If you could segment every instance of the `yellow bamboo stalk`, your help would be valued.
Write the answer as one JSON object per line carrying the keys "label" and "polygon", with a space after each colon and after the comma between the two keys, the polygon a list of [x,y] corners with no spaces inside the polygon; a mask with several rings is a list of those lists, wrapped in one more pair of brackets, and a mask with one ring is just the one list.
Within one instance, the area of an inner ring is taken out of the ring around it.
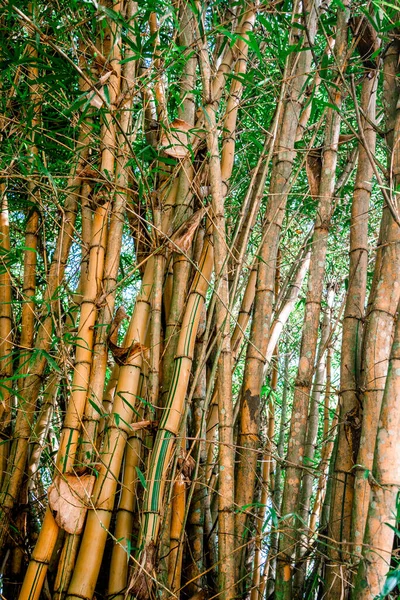
{"label": "yellow bamboo stalk", "polygon": [[[126,99],[123,106],[118,134],[109,147],[105,148],[103,152],[101,169],[111,178],[115,166],[115,193],[111,210],[106,257],[104,267],[102,307],[99,313],[99,325],[93,350],[95,358],[89,384],[89,396],[86,404],[83,422],[83,437],[81,451],[84,462],[89,463],[97,446],[98,427],[104,403],[108,401],[112,383],[116,378],[112,375],[108,384],[108,391],[104,395],[104,385],[107,366],[108,350],[107,345],[108,327],[112,320],[114,309],[117,278],[119,266],[125,210],[129,193],[129,181],[127,165],[129,154],[129,130],[131,122],[132,89],[134,84],[136,64],[134,60],[130,60],[124,64],[123,72],[119,69],[111,81],[110,104],[115,104],[119,90]],[[115,24],[110,29],[115,41],[112,51],[111,63],[119,63],[121,56],[121,50],[118,41],[118,33]],[[126,19],[130,22],[137,11],[137,2],[128,2]],[[122,4],[118,3],[112,9],[118,12],[121,10]],[[128,51],[125,58],[132,58],[132,51]],[[117,153],[116,160],[113,152]]]}
{"label": "yellow bamboo stalk", "polygon": [[81,421],[85,406],[93,355],[94,327],[97,315],[97,299],[101,288],[104,266],[104,262],[107,239],[107,223],[109,208],[109,204],[107,203],[97,208],[93,218],[91,247],[89,259],[88,278],[85,286],[86,290],[85,296],[81,303],[79,324],[76,342],[77,343],[73,377],[71,387],[71,398],[68,405],[61,436],[60,445],[57,462],[61,471],[66,473],[71,472],[76,456],[81,425]]}
{"label": "yellow bamboo stalk", "polygon": [[[136,421],[144,418],[144,406],[138,406],[132,426],[132,430],[127,439],[123,468],[123,472],[119,502],[117,510],[114,534],[114,542],[111,559],[108,586],[108,596],[116,600],[124,599],[127,583],[129,558],[131,553],[136,497],[136,487],[138,480],[138,469],[140,469],[143,443],[143,428],[135,428]],[[146,378],[143,372],[147,370],[144,364],[138,390],[138,396],[143,397],[146,392]]]}
{"label": "yellow bamboo stalk", "polygon": [[108,595],[116,600],[123,600],[125,593],[127,583],[129,559],[131,552],[131,538],[134,521],[136,494],[136,485],[138,481],[137,469],[141,468],[140,467],[142,443],[142,432],[134,430],[127,440],[127,445],[125,453],[124,469],[123,473],[121,494],[117,514],[114,536],[115,541],[111,558],[108,587]]}
{"label": "yellow bamboo stalk", "polygon": [[[192,253],[192,248],[187,254],[173,252],[172,257],[173,274],[169,286],[171,290],[170,300],[167,296],[166,314],[167,318],[165,336],[165,349],[163,359],[163,393],[161,399],[161,404],[165,404],[168,394],[174,367],[174,360],[178,339],[179,326],[182,318],[189,285],[189,279],[192,268],[190,260]],[[195,126],[196,110],[195,97],[193,92],[196,85],[196,74],[197,60],[193,52],[194,34],[195,30],[192,11],[190,3],[182,3],[179,10],[180,29],[179,34],[179,43],[185,53],[189,52],[193,54],[185,63],[182,75],[181,102],[179,109],[179,118],[191,127]],[[177,180],[177,187],[172,228],[176,229],[193,214],[194,170],[192,162],[192,157],[189,155],[181,160],[181,166]]]}
{"label": "yellow bamboo stalk", "polygon": [[184,522],[186,503],[186,486],[183,474],[181,472],[175,480],[173,486],[171,504],[170,546],[168,566],[168,585],[171,591],[179,598],[179,590],[181,583],[182,559],[183,544],[182,541],[182,534]]}
{"label": "yellow bamboo stalk", "polygon": [[[123,219],[128,181],[124,168],[125,162],[126,144],[123,134],[118,137],[118,145],[116,139],[115,106],[121,90],[121,52],[118,23],[112,21],[103,40],[103,48],[113,72],[108,80],[110,110],[104,114],[101,132],[101,161],[100,170],[107,182],[99,192],[97,202],[102,203],[107,199],[106,208],[111,211],[111,220],[108,228],[108,214],[104,214],[102,225],[105,231],[103,246],[98,252],[99,264],[99,279],[96,291],[96,298],[102,290],[105,294],[105,301],[101,310],[93,313],[93,322],[89,323],[92,332],[99,316],[100,327],[91,340],[91,362],[87,373],[86,386],[82,386],[82,393],[76,414],[78,419],[74,425],[75,429],[73,435],[77,436],[82,427],[82,442],[71,457],[70,469],[79,456],[79,463],[88,464],[92,463],[101,411],[102,397],[107,364],[107,334],[106,325],[111,322],[122,235]],[[70,582],[78,550],[80,535],[74,534],[66,534],[63,553],[58,565],[57,582],[63,587],[55,588],[58,597],[64,594]],[[109,201],[110,191],[108,182],[113,178],[117,153],[119,158],[115,175],[117,190],[112,207]],[[85,291],[83,302],[87,301],[86,296],[90,294],[92,272],[94,267],[89,253],[88,280],[82,284]],[[126,133],[130,119],[129,111],[124,111],[121,118],[121,130]],[[115,12],[120,14],[123,2],[117,2],[112,6]],[[71,439],[71,430],[69,435],[68,446],[70,450],[76,439]],[[67,410],[64,429],[69,426]],[[94,216],[93,226],[94,228],[98,208]],[[114,288],[114,293],[110,293],[110,288]],[[59,446],[62,447],[63,437]]]}
{"label": "yellow bamboo stalk", "polygon": [[[31,163],[32,172],[28,184],[28,198],[32,205],[28,210],[25,234],[24,269],[23,284],[23,299],[21,315],[21,330],[19,371],[24,375],[28,370],[28,365],[34,338],[34,330],[36,318],[34,297],[36,289],[36,275],[37,253],[39,218],[38,206],[40,201],[40,189],[36,169],[35,160],[38,156],[38,149],[35,141],[38,134],[38,128],[40,124],[41,102],[41,97],[37,80],[39,76],[39,70],[36,62],[38,58],[37,48],[30,44],[27,52],[29,56],[28,76],[30,92],[30,101],[33,108],[31,123],[31,137],[30,141]],[[24,380],[20,379],[20,392],[24,386]]]}
{"label": "yellow bamboo stalk", "polygon": [[11,294],[11,284],[9,267],[10,238],[8,205],[7,201],[5,184],[2,183],[0,189],[0,246],[2,259],[2,263],[0,267],[0,378],[3,382],[0,392],[0,486],[6,470],[6,465],[9,447],[9,429],[11,410],[12,382],[10,380],[13,371],[12,364],[12,317]]}

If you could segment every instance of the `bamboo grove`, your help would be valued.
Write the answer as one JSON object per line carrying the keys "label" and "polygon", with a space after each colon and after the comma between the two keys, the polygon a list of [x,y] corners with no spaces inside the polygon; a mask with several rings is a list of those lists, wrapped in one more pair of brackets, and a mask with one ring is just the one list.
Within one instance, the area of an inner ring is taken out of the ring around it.
{"label": "bamboo grove", "polygon": [[1,54],[0,181],[0,593],[5,600],[148,599],[361,600],[399,597],[400,367],[400,12],[395,2],[344,0],[168,0],[136,2],[129,0],[0,0]]}

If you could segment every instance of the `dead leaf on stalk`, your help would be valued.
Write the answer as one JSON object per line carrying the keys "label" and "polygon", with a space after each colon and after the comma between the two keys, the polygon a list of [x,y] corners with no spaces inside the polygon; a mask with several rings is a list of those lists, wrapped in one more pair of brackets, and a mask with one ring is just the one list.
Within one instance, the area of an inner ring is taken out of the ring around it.
{"label": "dead leaf on stalk", "polygon": [[104,90],[104,85],[113,73],[113,71],[108,71],[101,76],[95,86],[97,91],[90,91],[87,93],[91,96],[89,104],[96,108],[102,108],[103,104],[107,104],[106,96]]}
{"label": "dead leaf on stalk", "polygon": [[132,574],[125,593],[125,598],[129,597],[131,592],[138,600],[147,600],[151,597],[151,593],[153,586],[153,577],[156,549],[154,543],[152,542],[146,545],[141,554],[140,563],[134,570]]}
{"label": "dead leaf on stalk", "polygon": [[178,467],[185,478],[190,480],[191,475],[195,467],[196,463],[193,457],[189,454],[182,448],[180,450],[180,455],[177,462]]}
{"label": "dead leaf on stalk", "polygon": [[338,144],[340,145],[345,144],[354,140],[357,137],[353,134],[340,134],[339,137]]}
{"label": "dead leaf on stalk", "polygon": [[354,16],[350,18],[349,23],[352,32],[355,37],[355,43],[365,67],[369,69],[376,69],[380,57],[373,57],[374,53],[378,52],[380,45],[380,41],[377,32],[369,21],[363,14],[359,16]]}
{"label": "dead leaf on stalk", "polygon": [[96,92],[89,92],[92,94],[90,100],[89,104],[94,107],[100,109],[106,102],[105,94],[104,93],[103,88],[102,88]]}
{"label": "dead leaf on stalk", "polygon": [[118,334],[120,325],[123,320],[128,319],[128,316],[124,307],[120,306],[117,310],[112,321],[110,326],[109,341],[115,344],[117,343]]}
{"label": "dead leaf on stalk", "polygon": [[97,170],[93,169],[90,165],[86,165],[82,170],[77,173],[78,177],[83,179],[100,178],[101,174]]}
{"label": "dead leaf on stalk", "polygon": [[307,154],[306,161],[306,171],[309,184],[310,192],[312,198],[316,198],[319,193],[319,188],[321,176],[322,164],[322,158],[321,156],[322,148],[314,148]]}
{"label": "dead leaf on stalk", "polygon": [[121,366],[125,365],[132,358],[137,355],[146,351],[147,347],[137,342],[132,343],[129,347],[122,347],[117,345],[117,341],[120,324],[123,320],[129,318],[123,306],[120,306],[117,310],[110,327],[110,331],[107,342],[110,350],[117,364]]}
{"label": "dead leaf on stalk", "polygon": [[188,123],[181,119],[175,119],[163,132],[160,139],[160,145],[163,151],[168,155],[174,158],[184,159],[188,154],[189,150],[188,146],[189,138],[189,132],[191,127]]}
{"label": "dead leaf on stalk", "polygon": [[186,255],[192,244],[195,233],[206,211],[206,207],[203,207],[197,211],[188,219],[173,233],[168,241],[167,246],[172,250],[176,252],[181,252]]}
{"label": "dead leaf on stalk", "polygon": [[88,501],[92,493],[95,481],[95,475],[86,474],[79,476],[72,474],[66,474],[64,475],[57,475],[48,490],[49,505],[53,513],[57,525],[68,533],[73,534],[79,534],[82,532],[85,518],[88,507]]}
{"label": "dead leaf on stalk", "polygon": [[137,342],[132,343],[129,347],[122,347],[118,346],[108,339],[108,346],[113,356],[115,361],[119,366],[123,366],[127,364],[130,360],[139,354],[143,353],[149,349],[147,347]]}

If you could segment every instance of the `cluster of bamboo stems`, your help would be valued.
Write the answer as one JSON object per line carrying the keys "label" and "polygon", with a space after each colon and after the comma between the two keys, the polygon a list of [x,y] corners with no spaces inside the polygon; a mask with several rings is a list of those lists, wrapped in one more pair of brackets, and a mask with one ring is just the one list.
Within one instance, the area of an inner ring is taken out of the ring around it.
{"label": "cluster of bamboo stems", "polygon": [[[278,8],[257,2],[235,2],[218,9],[207,2],[172,2],[173,22],[131,0],[103,1],[96,7],[96,40],[81,33],[78,51],[72,55],[47,33],[36,9],[11,7],[12,17],[27,35],[26,71],[16,70],[15,85],[26,86],[29,98],[29,170],[21,284],[16,301],[13,251],[13,164],[1,179],[0,218],[0,573],[3,596],[22,600],[116,598],[242,598],[287,600],[305,598],[373,598],[382,592],[392,558],[400,468],[398,432],[400,424],[400,236],[397,195],[400,183],[399,37],[380,40],[372,27],[373,5],[360,18],[348,0],[331,7],[336,19],[334,39],[323,28],[325,5],[313,0],[293,0],[287,26],[287,51],[261,149],[241,195],[234,187],[245,107],[241,104],[259,54],[254,49],[256,35]],[[45,286],[39,280],[44,208],[51,201],[38,168],[45,101],[40,82],[40,44],[47,45],[72,71],[85,104],[80,117],[50,263],[45,263]],[[349,255],[344,299],[339,296],[341,282],[327,278],[327,264],[334,213],[344,187],[351,203]],[[309,233],[294,248],[289,262],[284,241],[292,216],[291,194],[305,171],[315,218]],[[133,234],[137,288],[131,314],[116,306],[126,278],[121,273],[121,255]],[[374,177],[384,203],[371,280],[368,284],[370,208]],[[177,109],[172,101],[165,26],[171,27],[180,55]],[[305,298],[297,349],[290,348],[287,324],[299,308],[298,298]],[[66,293],[66,274],[76,244],[80,253],[79,275],[74,293]],[[10,135],[13,86],[4,105],[0,136],[6,145]],[[134,148],[141,134],[154,155],[150,174]],[[377,132],[381,132],[388,158],[386,169],[376,157]],[[328,98],[315,123],[311,106],[320,93]],[[149,40],[151,60],[140,56],[141,36]],[[317,68],[316,44],[324,44],[323,59],[329,67]],[[377,101],[383,105],[385,132],[377,126]],[[356,83],[351,68],[356,59],[364,71]],[[44,512],[37,515],[29,503],[41,497]],[[341,150],[351,140],[356,144],[344,162]],[[343,105],[353,105],[354,119],[347,118]],[[333,390],[334,368],[341,380]]]}

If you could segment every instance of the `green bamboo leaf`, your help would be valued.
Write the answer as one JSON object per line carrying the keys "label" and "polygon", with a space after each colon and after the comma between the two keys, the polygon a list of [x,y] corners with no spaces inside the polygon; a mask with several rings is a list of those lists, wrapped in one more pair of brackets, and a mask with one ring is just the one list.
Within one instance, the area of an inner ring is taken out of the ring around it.
{"label": "green bamboo leaf", "polygon": [[40,350],[39,352],[44,356],[49,364],[56,372],[61,374],[61,370],[58,364],[57,363],[49,353],[44,350]]}
{"label": "green bamboo leaf", "polygon": [[100,416],[101,417],[105,417],[106,415],[107,414],[103,412],[96,402],[89,398],[89,403],[93,408]]}
{"label": "green bamboo leaf", "polygon": [[388,594],[392,592],[396,586],[400,585],[400,568],[395,570],[391,571],[387,574],[386,580],[381,593],[377,598],[381,599],[385,598]]}
{"label": "green bamboo leaf", "polygon": [[147,490],[147,483],[145,478],[143,474],[137,466],[135,468],[139,479],[144,489]]}

